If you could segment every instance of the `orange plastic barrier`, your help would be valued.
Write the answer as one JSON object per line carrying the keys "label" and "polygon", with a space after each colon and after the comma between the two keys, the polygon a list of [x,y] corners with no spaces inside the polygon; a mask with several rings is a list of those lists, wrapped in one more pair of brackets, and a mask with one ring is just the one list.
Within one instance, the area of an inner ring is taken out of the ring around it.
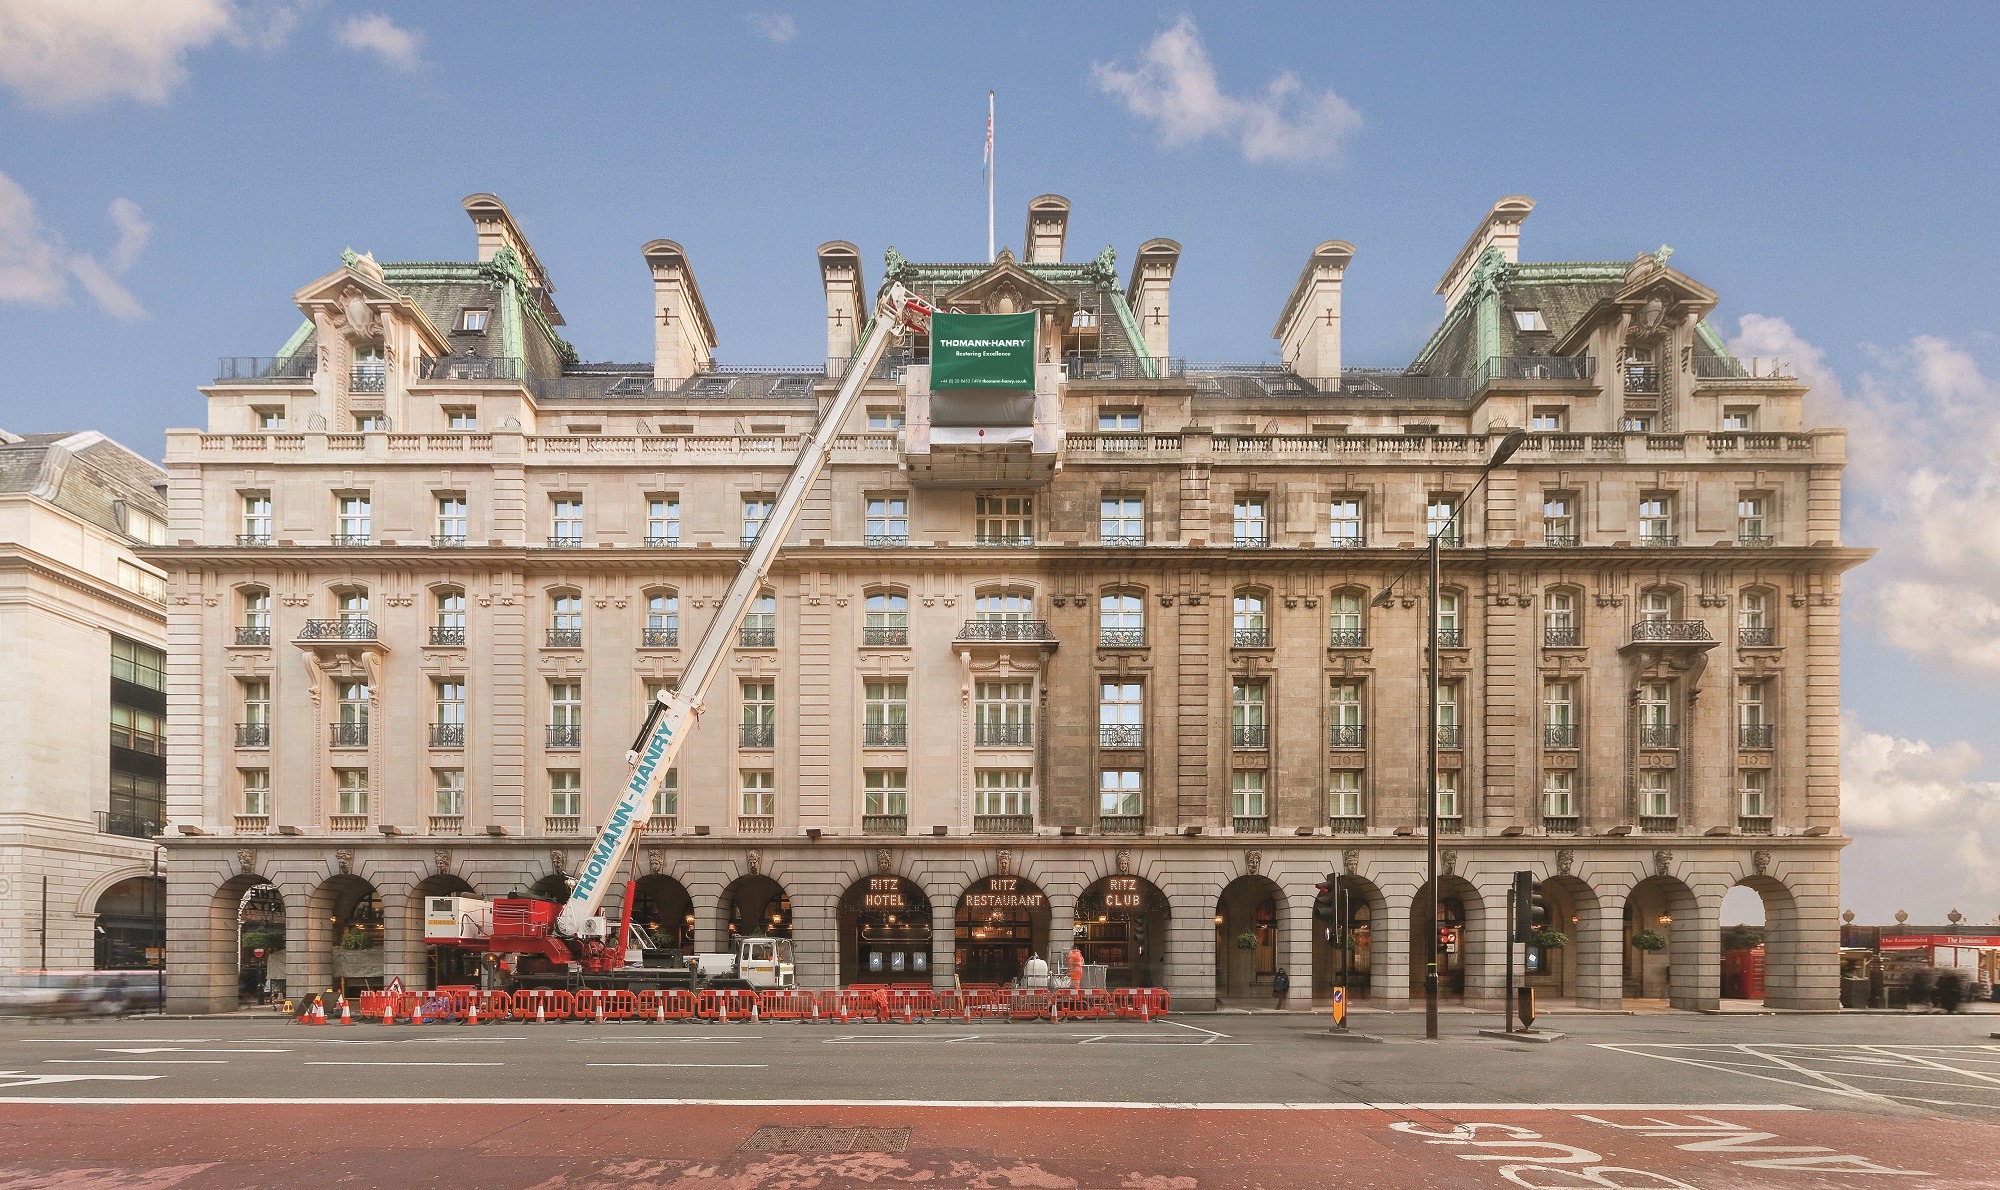
{"label": "orange plastic barrier", "polygon": [[699,993],[698,1018],[704,1020],[734,1023],[746,1022],[762,1014],[758,1009],[758,993],[748,989],[709,989]]}
{"label": "orange plastic barrier", "polygon": [[818,1003],[816,992],[793,988],[768,990],[760,994],[760,1014],[764,1019],[779,1020],[805,1020],[810,1018]]}
{"label": "orange plastic barrier", "polygon": [[880,988],[876,993],[878,1019],[898,1023],[909,1023],[930,1019],[934,1008],[934,997],[931,989],[900,986]]}
{"label": "orange plastic barrier", "polygon": [[498,1023],[508,1018],[511,1012],[511,997],[506,991],[480,990],[470,994],[470,1002],[477,1005],[478,1011],[477,1021],[481,1024]]}
{"label": "orange plastic barrier", "polygon": [[1008,1016],[1014,1020],[1040,1020],[1050,1017],[1053,1001],[1052,993],[1045,990],[1015,989],[1008,997]]}

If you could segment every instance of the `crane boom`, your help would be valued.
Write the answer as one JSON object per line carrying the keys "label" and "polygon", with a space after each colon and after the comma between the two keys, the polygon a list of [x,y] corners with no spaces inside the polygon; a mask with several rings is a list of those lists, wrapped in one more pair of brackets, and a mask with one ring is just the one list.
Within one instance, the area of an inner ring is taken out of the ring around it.
{"label": "crane boom", "polygon": [[759,592],[815,481],[831,455],[837,435],[889,344],[908,328],[923,329],[932,310],[928,303],[894,284],[879,303],[875,319],[832,402],[803,449],[727,593],[692,654],[676,689],[662,692],[652,706],[628,757],[632,770],[619,799],[577,873],[575,885],[556,922],[556,933],[576,938],[602,905],[617,868],[645,816],[641,809],[649,805],[673,765],[690,721],[696,716],[755,595]]}

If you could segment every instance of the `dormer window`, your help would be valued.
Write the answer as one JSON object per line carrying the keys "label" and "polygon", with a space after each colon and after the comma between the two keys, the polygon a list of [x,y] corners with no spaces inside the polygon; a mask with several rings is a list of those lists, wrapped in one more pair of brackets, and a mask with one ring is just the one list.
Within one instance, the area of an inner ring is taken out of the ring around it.
{"label": "dormer window", "polygon": [[460,313],[459,330],[468,333],[485,333],[490,315],[490,311],[483,308],[465,308]]}
{"label": "dormer window", "polygon": [[1548,330],[1542,311],[1538,309],[1521,309],[1513,311],[1513,317],[1517,331],[1526,332],[1544,332]]}

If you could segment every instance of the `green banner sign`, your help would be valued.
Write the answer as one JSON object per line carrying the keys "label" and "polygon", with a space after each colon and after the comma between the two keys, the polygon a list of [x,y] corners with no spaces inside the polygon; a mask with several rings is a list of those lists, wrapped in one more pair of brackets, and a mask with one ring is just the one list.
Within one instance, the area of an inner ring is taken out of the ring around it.
{"label": "green banner sign", "polygon": [[931,388],[988,388],[1032,391],[1035,386],[1035,313],[1011,314],[934,314],[931,319]]}

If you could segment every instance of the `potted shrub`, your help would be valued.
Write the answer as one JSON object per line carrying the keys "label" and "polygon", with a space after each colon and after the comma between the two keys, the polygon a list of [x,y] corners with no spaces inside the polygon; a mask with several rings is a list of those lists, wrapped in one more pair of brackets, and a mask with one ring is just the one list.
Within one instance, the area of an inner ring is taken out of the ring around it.
{"label": "potted shrub", "polygon": [[1531,944],[1542,949],[1551,950],[1564,948],[1567,944],[1567,936],[1561,931],[1550,928],[1542,928],[1534,931],[1530,936]]}
{"label": "potted shrub", "polygon": [[1254,930],[1246,929],[1238,934],[1235,940],[1238,948],[1247,951],[1257,949],[1257,937]]}

